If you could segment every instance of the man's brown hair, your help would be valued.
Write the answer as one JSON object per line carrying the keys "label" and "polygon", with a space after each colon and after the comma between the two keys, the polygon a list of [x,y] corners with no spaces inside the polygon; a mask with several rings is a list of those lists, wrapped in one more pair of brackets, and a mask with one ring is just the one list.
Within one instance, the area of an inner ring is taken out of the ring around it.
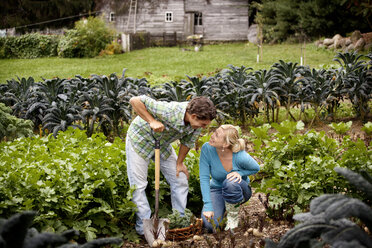
{"label": "man's brown hair", "polygon": [[213,120],[216,116],[216,109],[212,101],[208,98],[203,96],[199,96],[192,99],[189,103],[186,110],[188,114],[196,114],[197,118],[200,120]]}

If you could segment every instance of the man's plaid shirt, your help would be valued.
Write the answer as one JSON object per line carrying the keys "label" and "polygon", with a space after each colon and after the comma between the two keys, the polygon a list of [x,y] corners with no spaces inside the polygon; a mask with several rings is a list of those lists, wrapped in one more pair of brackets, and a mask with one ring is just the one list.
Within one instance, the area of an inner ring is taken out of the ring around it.
{"label": "man's plaid shirt", "polygon": [[[201,132],[201,128],[197,129],[193,129],[190,125],[185,125],[184,118],[188,102],[172,102],[156,101],[149,97],[142,95],[144,96],[140,96],[141,101],[145,104],[147,110],[154,118],[162,123],[166,127],[162,133],[154,133],[154,136],[158,139],[161,135],[160,144],[160,153],[162,159],[167,159],[171,153],[171,143],[179,139],[182,144],[190,148],[193,147]],[[148,123],[139,116],[137,116],[132,122],[128,130],[128,135],[135,151],[143,158],[146,160],[150,160],[154,155],[154,148],[155,142],[151,132],[151,129]]]}

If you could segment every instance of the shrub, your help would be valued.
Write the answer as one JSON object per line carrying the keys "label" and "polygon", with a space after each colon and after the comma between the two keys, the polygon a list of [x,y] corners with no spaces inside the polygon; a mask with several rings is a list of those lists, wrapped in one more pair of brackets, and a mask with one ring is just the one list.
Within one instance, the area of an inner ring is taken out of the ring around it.
{"label": "shrub", "polygon": [[108,55],[119,54],[123,52],[122,47],[118,42],[114,41],[109,44],[105,46],[107,47],[98,54],[101,56]]}
{"label": "shrub", "polygon": [[75,23],[75,28],[67,31],[65,35],[60,41],[58,48],[58,56],[63,57],[93,57],[98,55],[100,51],[104,49],[109,44],[110,44],[115,34],[114,30],[108,27],[103,19],[99,17],[89,17],[89,18],[81,20]]}
{"label": "shrub", "polygon": [[57,55],[57,48],[59,40],[59,36],[53,35],[43,35],[36,33],[30,33],[32,34],[27,34],[17,37],[8,37],[0,39],[0,58],[28,58],[49,57]]}

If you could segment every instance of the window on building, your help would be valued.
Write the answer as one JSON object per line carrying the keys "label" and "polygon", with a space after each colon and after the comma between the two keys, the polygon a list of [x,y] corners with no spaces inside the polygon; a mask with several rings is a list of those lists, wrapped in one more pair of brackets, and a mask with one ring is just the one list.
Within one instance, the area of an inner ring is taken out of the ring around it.
{"label": "window on building", "polygon": [[115,20],[115,13],[114,12],[110,12],[109,19],[110,22],[114,22]]}
{"label": "window on building", "polygon": [[173,22],[173,12],[166,12],[165,15],[165,22]]}
{"label": "window on building", "polygon": [[202,13],[200,12],[195,12],[194,15],[194,25],[196,26],[200,26],[204,25],[202,23]]}

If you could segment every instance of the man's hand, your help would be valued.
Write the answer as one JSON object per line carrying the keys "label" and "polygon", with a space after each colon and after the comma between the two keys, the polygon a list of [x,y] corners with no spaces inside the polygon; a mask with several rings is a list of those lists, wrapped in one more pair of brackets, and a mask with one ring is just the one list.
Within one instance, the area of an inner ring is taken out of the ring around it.
{"label": "man's hand", "polygon": [[187,181],[189,178],[189,173],[187,168],[183,163],[182,161],[181,163],[177,163],[176,170],[176,176],[178,177],[180,172],[183,172],[187,177]]}
{"label": "man's hand", "polygon": [[156,132],[162,132],[164,130],[164,126],[163,123],[160,122],[156,120],[154,120],[149,123],[149,124],[152,129]]}
{"label": "man's hand", "polygon": [[206,211],[204,212],[203,213],[203,214],[208,221],[210,222],[210,221],[214,216],[214,212],[212,211]]}

